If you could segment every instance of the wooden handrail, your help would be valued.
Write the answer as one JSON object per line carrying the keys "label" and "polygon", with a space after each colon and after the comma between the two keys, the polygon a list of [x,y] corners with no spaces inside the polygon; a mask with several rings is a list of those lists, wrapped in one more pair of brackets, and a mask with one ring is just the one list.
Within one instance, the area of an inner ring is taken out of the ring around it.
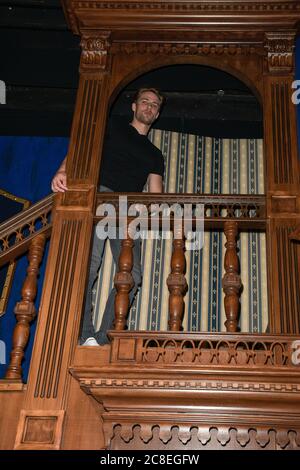
{"label": "wooden handrail", "polygon": [[51,194],[33,205],[29,208],[8,219],[1,224],[0,225],[0,267],[4,265],[9,261],[12,261],[21,255],[28,251],[31,241],[38,235],[43,234],[46,238],[50,236],[52,226],[50,218],[53,204],[53,194]]}

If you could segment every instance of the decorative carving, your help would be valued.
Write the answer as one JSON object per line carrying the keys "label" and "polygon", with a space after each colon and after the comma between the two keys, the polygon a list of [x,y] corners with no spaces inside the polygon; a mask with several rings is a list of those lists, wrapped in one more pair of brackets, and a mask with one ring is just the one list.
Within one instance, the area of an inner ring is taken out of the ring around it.
{"label": "decorative carving", "polygon": [[229,44],[223,43],[210,44],[200,43],[196,44],[184,43],[166,43],[144,42],[133,42],[119,43],[115,42],[112,47],[112,52],[115,53],[137,54],[172,55],[202,55],[206,56],[211,55],[219,56],[226,55],[246,55],[246,56],[257,53],[257,48],[255,45],[247,44]]}
{"label": "decorative carving", "polygon": [[238,392],[242,391],[257,392],[271,392],[300,394],[300,385],[296,383],[290,384],[278,383],[248,382],[240,382],[209,380],[171,380],[159,379],[155,380],[151,379],[122,379],[110,378],[108,379],[80,379],[80,386],[84,389],[88,390],[92,388],[95,389],[104,389],[109,388],[114,389],[119,388],[123,390],[127,389],[170,390],[186,390],[209,391],[223,391]]}
{"label": "decorative carving", "polygon": [[80,112],[78,112],[79,118],[75,130],[71,131],[76,135],[72,134],[71,141],[72,148],[69,150],[72,154],[72,158],[67,161],[67,173],[69,164],[70,168],[69,173],[72,179],[79,180],[84,180],[88,178],[91,168],[92,152],[95,144],[95,140],[97,136],[95,123],[99,117],[100,107],[100,100],[102,88],[102,79],[82,79],[82,92],[80,95]]}
{"label": "decorative carving", "polygon": [[83,36],[80,44],[82,48],[81,61],[80,65],[83,70],[106,70],[108,65],[108,53],[110,45],[109,38],[111,33],[105,32],[100,35],[96,37],[90,36]]}
{"label": "decorative carving", "polygon": [[225,244],[226,249],[224,261],[225,274],[222,281],[223,289],[225,293],[224,303],[227,320],[225,322],[226,330],[229,332],[234,332],[238,331],[238,318],[240,305],[239,300],[239,294],[242,286],[239,271],[239,261],[236,249],[236,240],[238,233],[238,227],[237,222],[229,221],[224,223],[224,232],[227,240]]}
{"label": "decorative carving", "polygon": [[291,129],[290,112],[289,108],[291,100],[291,82],[288,80],[275,80],[271,85],[271,95],[272,117],[270,120],[272,122],[273,144],[274,178],[276,184],[290,184],[297,180],[297,175],[294,174],[292,165],[293,157]]}
{"label": "decorative carving", "polygon": [[45,235],[41,234],[35,237],[31,242],[28,255],[29,265],[27,269],[27,275],[22,288],[22,300],[17,303],[14,311],[17,320],[17,324],[14,329],[13,335],[11,357],[10,363],[7,369],[5,377],[7,379],[16,379],[21,381],[22,377],[22,369],[21,364],[24,354],[24,350],[28,341],[30,330],[30,322],[34,319],[36,312],[34,301],[37,291],[37,278],[39,271],[39,266],[43,256],[45,243],[46,239]]}
{"label": "decorative carving", "polygon": [[169,423],[158,424],[154,423],[143,423],[142,425],[134,423],[112,424],[113,436],[111,441],[110,448],[115,450],[148,449],[164,450],[177,448],[176,449],[194,450],[201,449],[246,449],[275,450],[277,447],[283,450],[300,449],[300,429],[292,426],[284,429],[280,429],[270,426],[260,426],[232,425],[220,424],[197,426],[191,424],[185,425],[181,424]]}
{"label": "decorative carving", "polygon": [[127,356],[123,358],[119,343],[127,338],[127,341],[135,339],[136,346],[130,345],[132,351],[136,350],[135,357],[130,357],[137,364],[146,363],[151,364],[155,363],[162,364],[178,364],[189,365],[196,368],[213,365],[235,368],[240,367],[253,368],[253,366],[265,368],[274,368],[283,367],[294,371],[296,366],[291,363],[292,351],[292,343],[297,338],[285,338],[278,336],[263,337],[251,335],[233,338],[225,334],[193,335],[180,334],[175,336],[174,333],[157,333],[137,334],[126,332],[122,334],[112,332],[114,343],[111,359],[111,363],[122,363]]}
{"label": "decorative carving", "polygon": [[295,34],[295,32],[279,32],[274,33],[266,33],[266,46],[268,57],[268,66],[269,72],[275,72],[279,71],[284,72],[292,72],[294,63]]}

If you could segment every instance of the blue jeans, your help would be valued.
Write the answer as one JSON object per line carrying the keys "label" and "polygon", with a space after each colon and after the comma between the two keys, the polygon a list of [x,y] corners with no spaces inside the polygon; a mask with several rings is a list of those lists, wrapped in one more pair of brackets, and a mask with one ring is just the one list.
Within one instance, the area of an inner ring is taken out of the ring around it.
{"label": "blue jeans", "polygon": [[[98,279],[98,275],[101,265],[106,239],[101,239],[97,237],[95,229],[94,232],[92,249],[89,275],[87,288],[83,322],[81,336],[81,345],[89,337],[94,337],[99,344],[107,344],[109,341],[107,335],[107,331],[113,329],[113,325],[115,316],[114,309],[116,290],[114,287],[109,295],[104,312],[101,324],[99,331],[95,332],[92,318],[93,314],[92,299],[92,291]],[[142,280],[140,257],[141,255],[141,244],[140,240],[135,240],[133,250],[133,266],[132,273],[134,285],[129,294],[130,303],[128,304],[131,306]],[[109,240],[113,258],[117,267],[121,249],[122,240],[118,238]],[[113,192],[110,189],[100,185],[100,192]]]}

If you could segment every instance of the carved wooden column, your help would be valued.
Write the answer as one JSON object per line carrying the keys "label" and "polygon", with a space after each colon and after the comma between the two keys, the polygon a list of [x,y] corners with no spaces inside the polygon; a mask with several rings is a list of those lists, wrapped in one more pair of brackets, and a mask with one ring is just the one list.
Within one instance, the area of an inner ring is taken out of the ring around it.
{"label": "carved wooden column", "polygon": [[238,227],[237,222],[229,221],[224,223],[224,231],[227,241],[225,245],[226,251],[224,261],[225,274],[222,281],[222,284],[225,295],[224,303],[226,316],[227,320],[225,321],[226,331],[229,332],[238,332],[238,319],[240,304],[239,294],[241,289],[241,281],[239,273],[239,261],[236,248],[237,247],[236,240],[238,233]]}
{"label": "carved wooden column", "polygon": [[5,377],[7,379],[15,379],[21,382],[22,378],[22,369],[21,365],[24,354],[24,350],[27,344],[30,332],[30,324],[36,315],[36,311],[34,301],[37,291],[37,277],[39,273],[39,266],[43,256],[45,243],[46,239],[45,235],[37,235],[31,242],[28,255],[29,265],[27,269],[27,275],[23,285],[21,294],[22,300],[17,303],[14,311],[17,321],[13,334],[11,357],[10,363],[7,369]]}
{"label": "carved wooden column", "polygon": [[299,275],[300,271],[300,248],[289,239],[289,235],[296,227],[295,219],[299,216],[300,208],[299,171],[296,120],[296,106],[292,101],[294,74],[294,64],[295,30],[269,32],[265,34],[265,47],[266,53],[264,71],[264,101],[265,153],[267,173],[267,192],[268,202],[267,206],[269,223],[267,232],[268,246],[268,264],[269,306],[269,326],[270,332],[285,333],[299,333],[299,323],[300,299],[298,293],[300,281]]}
{"label": "carved wooden column", "polygon": [[167,285],[170,293],[169,300],[169,331],[180,331],[182,326],[182,321],[184,310],[184,298],[187,288],[187,284],[185,276],[186,263],[184,251],[185,249],[185,243],[182,229],[179,232],[174,230],[173,249],[171,260],[171,272],[167,279]]}
{"label": "carved wooden column", "polygon": [[115,301],[115,330],[124,330],[126,323],[126,317],[128,312],[130,300],[129,299],[129,293],[132,288],[134,284],[133,278],[131,273],[133,265],[133,253],[132,249],[134,245],[133,241],[128,235],[122,242],[121,251],[119,259],[118,271],[115,277],[114,283],[117,291]]}
{"label": "carved wooden column", "polygon": [[[80,79],[67,158],[67,176],[68,192],[56,195],[52,234],[43,293],[40,306],[39,320],[24,405],[21,415],[15,447],[19,449],[33,449],[39,448],[60,449],[62,428],[70,383],[68,368],[72,360],[78,340],[88,267],[89,249],[93,231],[94,202],[99,172],[102,144],[108,108],[108,82],[110,71],[110,33],[106,31],[93,31],[89,34],[83,31],[81,35],[82,52],[80,66]],[[28,429],[34,429],[34,434],[30,433]]]}

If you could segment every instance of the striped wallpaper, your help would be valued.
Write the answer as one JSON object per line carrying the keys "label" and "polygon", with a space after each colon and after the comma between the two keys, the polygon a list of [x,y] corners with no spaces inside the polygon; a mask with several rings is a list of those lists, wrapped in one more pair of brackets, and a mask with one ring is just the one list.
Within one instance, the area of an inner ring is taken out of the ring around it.
{"label": "striped wallpaper", "polygon": [[[159,130],[151,130],[149,138],[162,151],[165,159],[164,191],[172,193],[255,194],[264,194],[263,141],[250,139],[219,139]],[[218,232],[206,232],[202,251],[186,251],[187,268],[186,275],[189,288],[185,298],[185,312],[183,321],[184,331],[225,331],[224,323],[226,319],[224,308],[222,284],[225,236]],[[142,249],[143,283],[131,309],[128,321],[128,328],[140,330],[167,330],[168,318],[168,292],[166,280],[170,270],[170,261],[172,249],[171,240],[143,240]],[[240,326],[242,332],[265,332],[268,321],[266,266],[266,251],[265,234],[253,233],[241,233],[238,242],[242,284]],[[96,328],[100,327],[102,314],[109,293],[112,286],[115,269],[108,242],[107,242],[99,277],[98,285],[94,292],[94,319]]]}

